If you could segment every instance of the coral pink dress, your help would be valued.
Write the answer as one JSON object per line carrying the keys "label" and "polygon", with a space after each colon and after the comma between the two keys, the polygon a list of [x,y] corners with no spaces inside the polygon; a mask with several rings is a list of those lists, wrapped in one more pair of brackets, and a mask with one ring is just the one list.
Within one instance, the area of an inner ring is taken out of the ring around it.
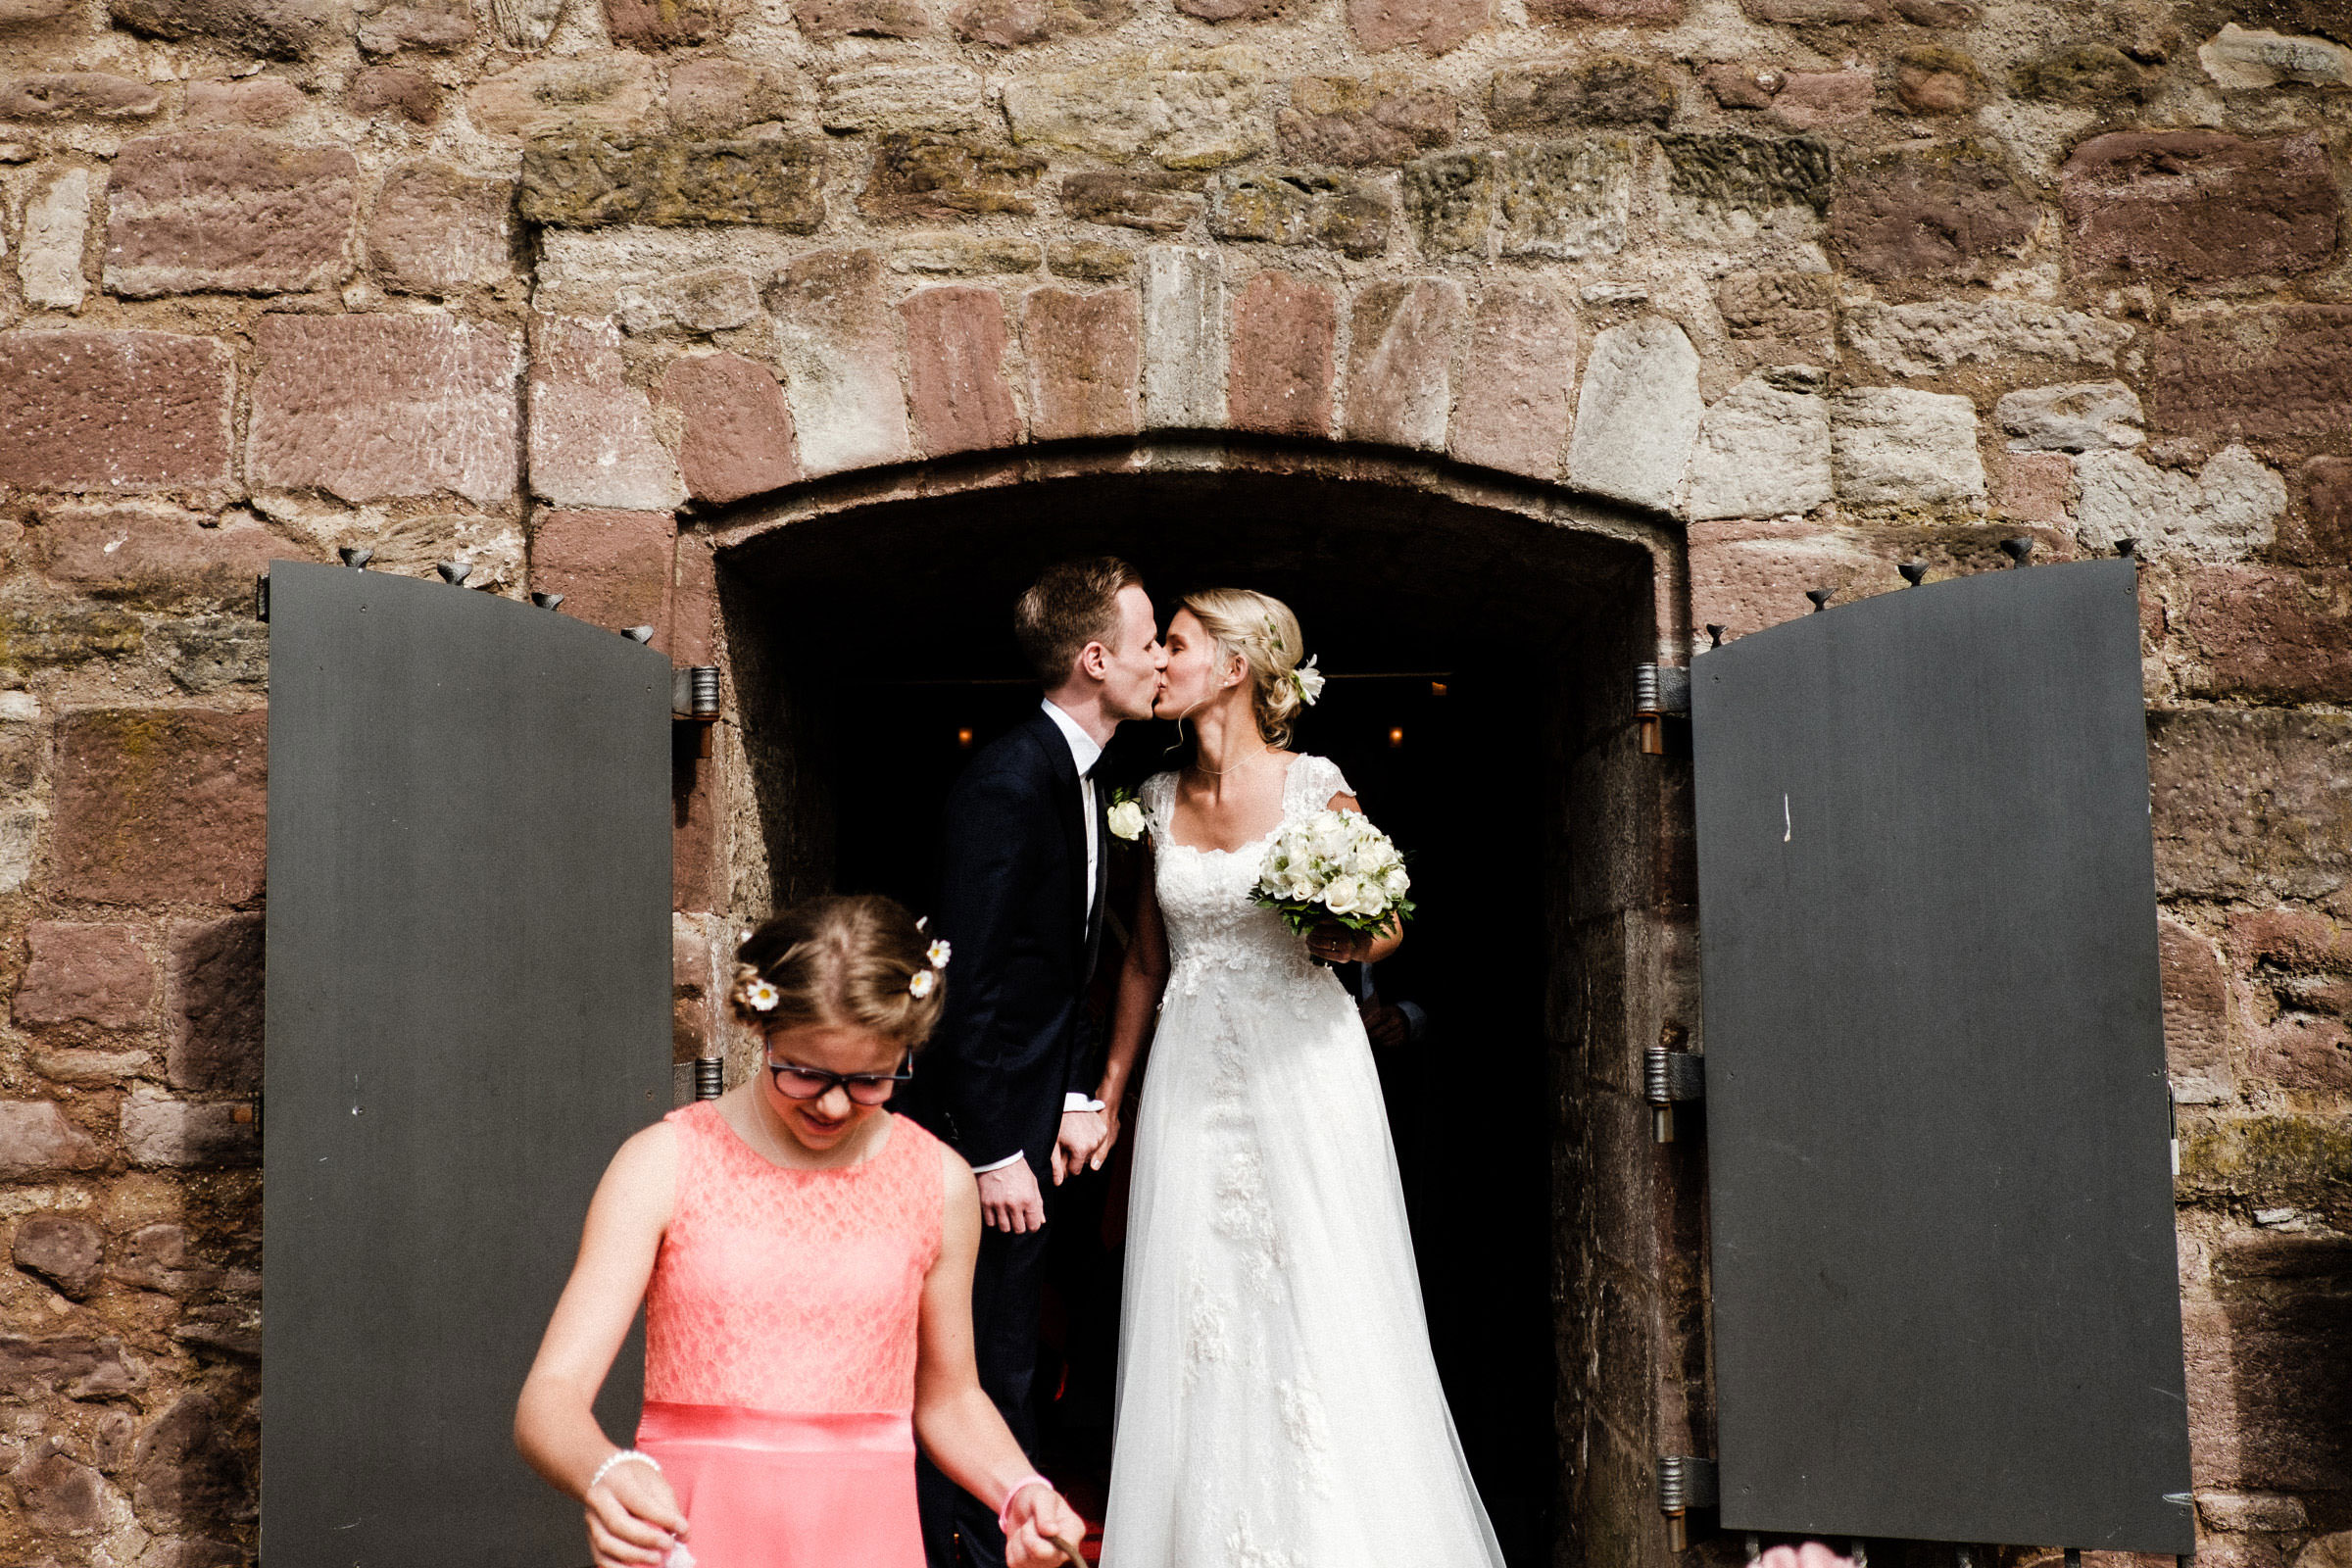
{"label": "coral pink dress", "polygon": [[940,1249],[944,1196],[940,1143],[907,1118],[893,1116],[884,1148],[856,1166],[817,1171],[779,1168],[743,1142],[709,1102],[670,1112],[679,1148],[676,1200],[646,1296],[646,1400],[636,1446],[659,1460],[690,1522],[687,1545],[701,1568],[922,1568],[911,1421],[922,1282]]}

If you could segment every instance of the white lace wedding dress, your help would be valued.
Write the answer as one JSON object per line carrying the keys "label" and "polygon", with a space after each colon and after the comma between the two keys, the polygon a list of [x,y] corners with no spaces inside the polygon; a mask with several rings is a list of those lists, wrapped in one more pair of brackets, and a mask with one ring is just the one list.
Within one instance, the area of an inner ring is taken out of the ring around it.
{"label": "white lace wedding dress", "polygon": [[[1156,774],[1142,789],[1172,964],[1136,1124],[1113,1459],[1102,1566],[1115,1568],[1500,1568],[1501,1555],[1462,1455],[1432,1357],[1395,1156],[1369,1044],[1350,995],[1272,911],[1250,901],[1265,841],[1232,853],[1174,845],[1169,830],[1175,775]],[[1348,786],[1333,762],[1305,755],[1292,761],[1282,800],[1285,818],[1320,808]]]}

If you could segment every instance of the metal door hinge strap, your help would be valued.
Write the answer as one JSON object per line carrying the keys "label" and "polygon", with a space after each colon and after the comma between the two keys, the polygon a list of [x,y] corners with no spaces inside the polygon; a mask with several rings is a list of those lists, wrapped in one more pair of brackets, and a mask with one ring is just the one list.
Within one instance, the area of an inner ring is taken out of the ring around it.
{"label": "metal door hinge strap", "polygon": [[1644,1100],[1652,1106],[1653,1142],[1672,1142],[1674,1137],[1673,1106],[1678,1102],[1699,1102],[1705,1098],[1704,1056],[1660,1045],[1647,1048],[1644,1053]]}
{"label": "metal door hinge strap", "polygon": [[1718,1474],[1715,1460],[1686,1455],[1662,1455],[1657,1459],[1656,1478],[1659,1507],[1667,1518],[1670,1549],[1679,1552],[1688,1547],[1687,1514],[1692,1509],[1716,1507],[1718,1497]]}
{"label": "metal door hinge strap", "polygon": [[1643,755],[1664,755],[1663,720],[1669,716],[1687,716],[1690,710],[1690,673],[1689,667],[1646,663],[1636,666],[1635,712],[1641,727],[1641,750]]}

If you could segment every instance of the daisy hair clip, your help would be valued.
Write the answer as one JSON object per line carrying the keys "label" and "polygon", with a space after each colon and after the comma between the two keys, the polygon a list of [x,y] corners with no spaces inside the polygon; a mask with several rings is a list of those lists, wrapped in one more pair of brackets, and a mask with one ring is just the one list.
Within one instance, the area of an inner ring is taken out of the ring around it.
{"label": "daisy hair clip", "polygon": [[918,970],[910,977],[907,988],[910,995],[919,1000],[930,996],[938,983],[938,975],[948,967],[952,955],[952,944],[943,939],[933,939],[925,953],[928,967]]}
{"label": "daisy hair clip", "polygon": [[765,1013],[774,1010],[781,999],[781,993],[772,982],[762,977],[755,966],[748,964],[739,964],[735,994],[737,1001],[746,1008],[757,1013]]}

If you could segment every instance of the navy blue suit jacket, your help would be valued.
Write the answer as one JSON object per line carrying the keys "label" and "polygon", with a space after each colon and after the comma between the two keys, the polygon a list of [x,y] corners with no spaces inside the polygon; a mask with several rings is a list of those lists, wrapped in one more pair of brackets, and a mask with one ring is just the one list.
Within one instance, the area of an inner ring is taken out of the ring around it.
{"label": "navy blue suit jacket", "polygon": [[1090,1088],[1099,1066],[1083,998],[1099,951],[1102,885],[1108,845],[1102,789],[1096,790],[1098,863],[1094,886],[1088,886],[1081,785],[1067,740],[1042,709],[981,751],[957,779],[946,807],[939,894],[929,929],[954,944],[943,1017],[917,1070],[913,1114],[979,1166],[1020,1152],[1043,1170],[1056,1135],[1065,1091]]}

